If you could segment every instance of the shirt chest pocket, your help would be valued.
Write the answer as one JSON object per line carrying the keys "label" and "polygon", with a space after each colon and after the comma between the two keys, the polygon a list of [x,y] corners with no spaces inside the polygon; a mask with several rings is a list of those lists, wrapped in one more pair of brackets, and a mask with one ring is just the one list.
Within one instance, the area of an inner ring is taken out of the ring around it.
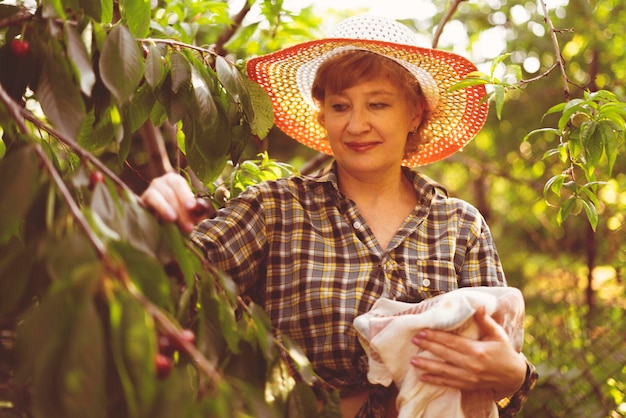
{"label": "shirt chest pocket", "polygon": [[446,260],[418,260],[407,267],[407,289],[409,294],[409,298],[415,300],[423,300],[458,288],[457,274],[453,263]]}

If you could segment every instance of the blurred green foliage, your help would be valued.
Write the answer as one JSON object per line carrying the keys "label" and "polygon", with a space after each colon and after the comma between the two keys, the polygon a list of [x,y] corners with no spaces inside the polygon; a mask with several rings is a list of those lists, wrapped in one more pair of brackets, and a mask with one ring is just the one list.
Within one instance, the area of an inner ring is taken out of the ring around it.
{"label": "blurred green foliage", "polygon": [[[204,264],[175,228],[158,224],[136,201],[136,196],[163,167],[156,163],[154,135],[176,168],[184,171],[198,194],[212,198],[215,207],[257,181],[306,170],[318,156],[272,128],[267,99],[243,74],[244,59],[321,35],[326,27],[355,10],[337,10],[321,16],[311,4],[301,8],[282,1],[239,2],[211,1],[169,1],[81,2],[54,0],[35,4],[36,10],[0,3],[0,83],[6,93],[0,106],[0,314],[0,378],[0,412],[12,416],[105,416],[190,416],[312,416],[314,401],[307,385],[312,373],[288,339],[274,339],[262,310],[239,300],[230,280]],[[626,165],[624,157],[624,102],[626,98],[626,6],[622,0],[557,0],[542,2],[481,1],[460,3],[437,46],[469,55],[480,67],[475,82],[487,83],[493,104],[484,130],[461,152],[422,170],[456,195],[476,205],[491,226],[510,284],[523,289],[527,300],[527,328],[525,352],[541,373],[540,381],[522,415],[549,417],[614,417],[626,415],[624,340]],[[151,360],[160,333],[180,340],[180,327],[196,331],[196,345],[177,352],[173,372],[166,381],[157,381]],[[429,3],[432,13],[400,19],[428,40],[452,3],[438,0]],[[30,53],[17,57],[11,47],[13,38],[29,42]],[[326,416],[336,416],[336,395],[329,391]],[[105,179],[94,184],[93,172],[103,172]],[[46,395],[30,397],[32,388]]]}

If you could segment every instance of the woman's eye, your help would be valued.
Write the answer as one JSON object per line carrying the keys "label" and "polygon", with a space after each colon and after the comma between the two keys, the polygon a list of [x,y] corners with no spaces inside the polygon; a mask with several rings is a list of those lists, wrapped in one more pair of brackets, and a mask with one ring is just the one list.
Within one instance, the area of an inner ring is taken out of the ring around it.
{"label": "woman's eye", "polygon": [[340,104],[339,103],[331,105],[331,108],[336,112],[341,112],[346,110],[348,106],[344,104]]}
{"label": "woman's eye", "polygon": [[373,109],[380,110],[378,109],[383,109],[389,106],[388,104],[384,103],[371,103],[370,106]]}

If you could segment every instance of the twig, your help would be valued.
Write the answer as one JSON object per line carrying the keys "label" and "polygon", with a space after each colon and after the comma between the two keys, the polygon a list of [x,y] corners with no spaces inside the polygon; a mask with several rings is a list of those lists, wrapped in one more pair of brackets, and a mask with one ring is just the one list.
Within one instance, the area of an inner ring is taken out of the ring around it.
{"label": "twig", "polygon": [[218,55],[225,56],[227,51],[224,46],[228,41],[235,33],[241,25],[245,17],[250,10],[252,6],[252,2],[246,1],[243,6],[241,10],[231,19],[232,24],[225,29],[219,36],[214,46],[215,50]]}
{"label": "twig", "polygon": [[136,41],[143,43],[156,43],[154,44],[160,43],[172,46],[177,46],[195,50],[203,53],[213,55],[218,55],[213,47],[206,48],[186,43],[172,39],[148,38],[137,38]]}
{"label": "twig", "polygon": [[451,6],[447,11],[444,17],[441,21],[437,27],[434,37],[433,36],[432,48],[436,48],[439,42],[440,37],[446,24],[451,18],[454,14],[458,8],[461,2],[465,1],[467,0],[454,0]]}
{"label": "twig", "polygon": [[555,63],[548,69],[542,73],[537,76],[533,77],[529,79],[519,80],[518,84],[522,85],[531,83],[540,79],[548,76],[559,64]]}
{"label": "twig", "polygon": [[200,351],[194,344],[181,336],[181,330],[160,308],[156,306],[138,290],[128,276],[126,270],[119,270],[115,273],[125,287],[143,306],[146,310],[154,319],[156,323],[171,339],[175,340],[178,346],[182,348],[182,351],[192,359],[200,371],[204,372],[211,382],[215,384],[220,382],[222,378],[221,374],[217,370],[205,356]]}
{"label": "twig", "polygon": [[[39,144],[35,144],[34,148],[38,156],[57,187],[63,198],[68,206],[73,217],[78,223],[102,260],[106,258],[106,248],[102,241],[94,234],[80,209],[73,198],[65,183]],[[16,122],[20,131],[28,136],[30,132],[24,121],[23,115],[25,111],[12,99],[0,83],[0,99]]]}
{"label": "twig", "polygon": [[3,28],[17,25],[25,21],[31,20],[34,16],[33,13],[26,10],[23,10],[15,14],[0,20],[0,29]]}
{"label": "twig", "polygon": [[565,70],[565,66],[564,62],[556,35],[557,31],[554,26],[549,16],[548,12],[547,7],[544,0],[540,0],[541,5],[544,12],[544,21],[548,26],[550,31],[551,37],[555,51],[557,62],[560,69],[564,84],[564,90],[565,100],[569,102],[570,96],[569,85],[569,81]]}

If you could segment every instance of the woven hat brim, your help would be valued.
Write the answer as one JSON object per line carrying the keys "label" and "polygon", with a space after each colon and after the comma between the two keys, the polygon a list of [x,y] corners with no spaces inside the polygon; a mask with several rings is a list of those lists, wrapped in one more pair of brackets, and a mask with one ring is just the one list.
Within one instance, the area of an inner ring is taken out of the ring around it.
{"label": "woven hat brim", "polygon": [[317,109],[311,103],[309,92],[303,92],[297,81],[303,75],[298,73],[305,64],[341,48],[361,49],[371,51],[393,59],[417,66],[432,76],[437,86],[439,96],[436,108],[431,110],[429,117],[423,127],[422,134],[429,142],[421,146],[419,150],[405,158],[403,165],[413,167],[427,165],[445,158],[461,149],[474,138],[485,122],[488,111],[488,101],[483,100],[487,90],[481,85],[450,91],[451,87],[477,69],[473,63],[460,55],[445,51],[379,41],[329,38],[298,44],[273,53],[250,59],[247,64],[247,76],[266,90],[272,100],[276,126],[293,139],[324,154],[333,155],[324,129],[317,121]]}

